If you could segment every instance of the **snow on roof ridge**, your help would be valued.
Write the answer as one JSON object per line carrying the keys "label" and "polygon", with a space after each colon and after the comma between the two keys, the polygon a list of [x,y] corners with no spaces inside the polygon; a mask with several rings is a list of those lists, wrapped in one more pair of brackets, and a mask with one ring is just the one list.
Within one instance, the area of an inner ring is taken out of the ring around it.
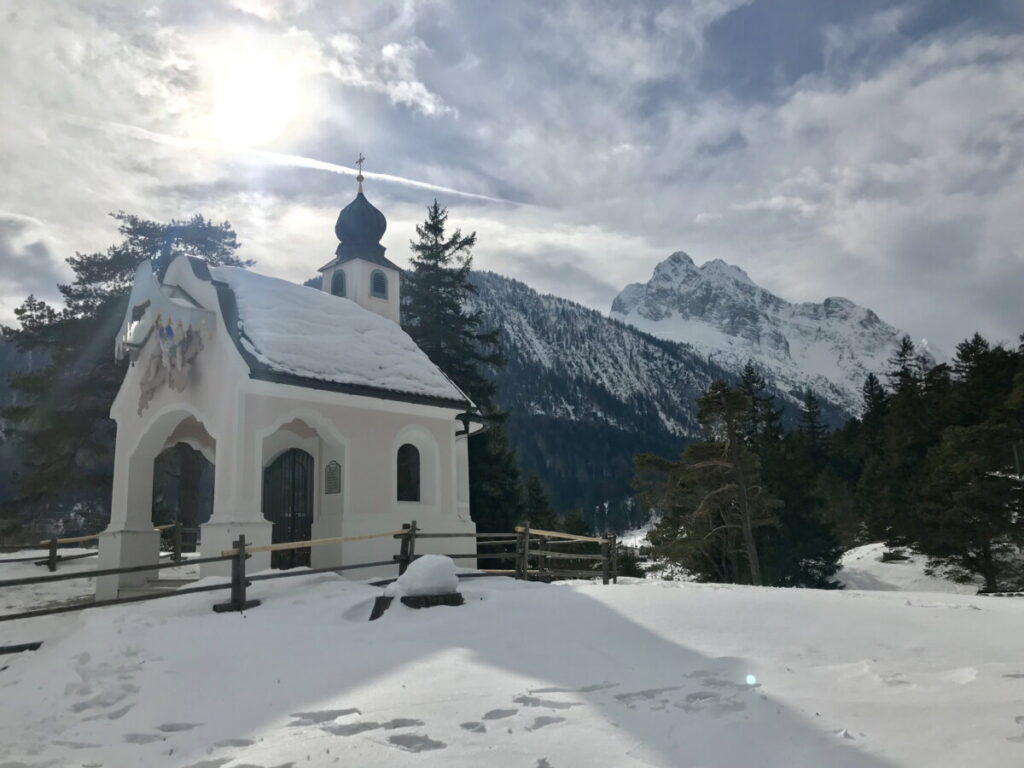
{"label": "snow on roof ridge", "polygon": [[239,331],[244,335],[243,345],[254,358],[275,372],[346,385],[375,388],[399,393],[464,402],[470,400],[427,356],[399,325],[346,299],[319,290],[237,267],[210,267],[211,277],[228,285],[237,302]]}

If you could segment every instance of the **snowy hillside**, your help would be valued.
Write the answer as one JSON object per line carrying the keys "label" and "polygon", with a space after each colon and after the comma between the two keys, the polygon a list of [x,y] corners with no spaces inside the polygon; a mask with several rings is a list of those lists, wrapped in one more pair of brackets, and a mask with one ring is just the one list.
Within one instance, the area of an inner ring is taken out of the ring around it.
{"label": "snowy hillside", "polygon": [[841,569],[835,576],[847,589],[894,591],[930,592],[972,595],[977,593],[980,583],[957,583],[938,573],[926,573],[927,557],[911,552],[906,552],[906,559],[901,560],[883,561],[883,554],[888,550],[883,543],[873,543],[851,549],[844,554],[841,560]]}
{"label": "snowy hillside", "polygon": [[808,388],[852,413],[859,413],[862,383],[869,372],[881,373],[903,333],[880,319],[875,313],[844,298],[830,297],[820,303],[791,303],[756,285],[742,269],[717,259],[696,267],[689,255],[678,251],[657,266],[649,282],[628,285],[612,303],[612,316],[662,338],[687,343],[725,367],[738,372],[751,358],[782,392],[798,393]]}
{"label": "snowy hillside", "polygon": [[0,625],[0,643],[42,639],[40,651],[4,657],[0,674],[0,765],[190,767],[384,765],[543,768],[665,766],[789,768],[1019,767],[1024,759],[1024,673],[1018,641],[1024,631],[1024,601],[959,595],[766,589],[673,583],[539,585],[493,579],[462,582],[466,605],[415,611],[398,604],[373,623],[366,621],[378,589],[328,574],[257,585],[250,593],[265,602],[244,615],[212,613],[215,596],[197,595]]}

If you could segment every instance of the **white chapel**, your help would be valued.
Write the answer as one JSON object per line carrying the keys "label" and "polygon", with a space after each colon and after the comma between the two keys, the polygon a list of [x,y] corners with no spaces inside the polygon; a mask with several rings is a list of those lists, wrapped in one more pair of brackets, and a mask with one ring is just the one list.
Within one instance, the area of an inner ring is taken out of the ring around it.
{"label": "white chapel", "polygon": [[[360,173],[358,195],[341,211],[334,229],[340,242],[334,258],[321,268],[321,289],[303,286],[236,267],[215,267],[190,255],[142,263],[136,272],[128,306],[116,343],[116,354],[132,360],[110,412],[117,425],[111,522],[100,538],[99,569],[157,563],[160,539],[152,521],[154,459],[165,449],[184,442],[214,464],[213,516],[201,528],[200,556],[216,556],[242,534],[254,545],[362,535],[397,529],[414,519],[424,532],[475,533],[469,506],[468,433],[479,428],[470,399],[431,362],[399,325],[402,271],[386,257],[381,242],[387,219],[364,197]],[[304,565],[322,569],[349,563],[390,561],[397,548],[390,538],[252,555],[247,571]],[[114,598],[124,589],[145,586],[146,572],[97,578],[97,599]],[[424,539],[418,551],[473,553],[474,538]],[[199,575],[228,575],[229,562],[203,564]],[[394,567],[383,566],[376,573],[393,575]]]}

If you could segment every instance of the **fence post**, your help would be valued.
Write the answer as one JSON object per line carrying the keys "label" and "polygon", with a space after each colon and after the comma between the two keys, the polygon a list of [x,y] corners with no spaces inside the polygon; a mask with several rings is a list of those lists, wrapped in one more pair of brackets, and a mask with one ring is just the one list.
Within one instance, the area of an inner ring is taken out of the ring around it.
{"label": "fence post", "polygon": [[609,584],[610,576],[610,563],[609,540],[608,538],[604,538],[601,543],[602,565],[602,576],[603,584],[605,585]]}
{"label": "fence post", "polygon": [[408,532],[410,528],[410,524],[402,524],[402,529],[404,533],[399,536],[400,540],[400,553],[393,558],[398,562],[400,576],[404,573],[408,565],[409,559],[409,536]]}
{"label": "fence post", "polygon": [[541,536],[539,542],[540,550],[545,554],[538,555],[538,575],[540,580],[544,580],[544,577],[548,569],[548,557],[546,553],[548,549],[548,538],[545,536]]}
{"label": "fence post", "polygon": [[530,534],[529,521],[524,521],[517,546],[517,553],[519,557],[517,560],[516,568],[518,572],[517,577],[528,581],[529,559],[529,544]]}
{"label": "fence post", "polygon": [[407,559],[405,563],[404,568],[400,568],[400,575],[406,570],[413,560],[415,556],[415,549],[417,529],[417,521],[413,520],[409,526]]}
{"label": "fence post", "polygon": [[513,561],[514,571],[514,578],[517,579],[521,578],[521,571],[520,567],[522,558],[522,530],[517,530],[515,534],[515,556]]}
{"label": "fence post", "polygon": [[180,518],[175,524],[173,531],[172,545],[173,547],[172,556],[172,560],[176,562],[181,562],[182,558],[182,524]]}
{"label": "fence post", "polygon": [[612,538],[612,559],[611,563],[612,573],[612,583],[617,585],[618,569],[618,545],[617,538]]}
{"label": "fence post", "polygon": [[49,542],[49,551],[47,564],[50,572],[54,572],[57,570],[58,554],[57,555],[58,547],[58,542],[57,538],[52,538]]}
{"label": "fence post", "polygon": [[240,534],[238,539],[233,543],[236,553],[232,561],[232,571],[231,596],[228,602],[214,605],[214,612],[242,611],[260,605],[260,600],[246,600],[246,588],[248,584],[245,575],[245,561],[248,557],[246,550],[246,543],[244,534]]}

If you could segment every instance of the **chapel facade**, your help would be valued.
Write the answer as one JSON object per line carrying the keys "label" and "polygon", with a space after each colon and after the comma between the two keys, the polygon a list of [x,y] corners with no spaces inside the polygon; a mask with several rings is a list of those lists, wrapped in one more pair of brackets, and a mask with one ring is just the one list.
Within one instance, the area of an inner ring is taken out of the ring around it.
{"label": "chapel facade", "polygon": [[[364,197],[361,173],[357,195],[341,212],[334,228],[339,241],[334,258],[321,268],[321,289],[294,284],[237,267],[215,267],[189,255],[139,265],[116,345],[116,355],[132,360],[110,412],[117,425],[111,522],[100,538],[99,569],[154,564],[159,558],[159,535],[152,522],[154,460],[166,449],[185,442],[214,464],[213,513],[201,527],[200,556],[216,556],[242,534],[254,545],[394,531],[413,519],[426,532],[474,533],[469,502],[468,435],[479,428],[473,402],[433,364],[400,327],[401,270],[384,255],[385,216]],[[391,560],[396,544],[389,538],[326,545],[286,553],[255,553],[248,570],[307,565],[317,568]],[[155,571],[97,578],[97,599],[108,599],[144,587]],[[474,553],[475,539],[423,539],[419,551]],[[200,575],[228,575],[229,562],[201,564]],[[391,566],[356,572],[359,577],[394,574]]]}

